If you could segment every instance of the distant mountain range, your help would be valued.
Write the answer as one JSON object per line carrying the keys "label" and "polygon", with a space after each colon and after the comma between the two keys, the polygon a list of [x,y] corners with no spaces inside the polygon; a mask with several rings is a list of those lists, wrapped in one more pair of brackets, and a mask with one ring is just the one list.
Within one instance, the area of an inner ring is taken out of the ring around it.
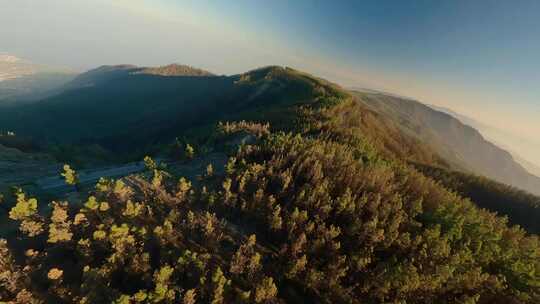
{"label": "distant mountain range", "polygon": [[450,163],[453,169],[483,175],[496,180],[540,195],[540,177],[533,175],[517,162],[509,152],[487,140],[474,128],[456,118],[452,115],[434,109],[415,100],[377,92],[356,92],[359,99],[372,109],[389,117],[398,124],[404,132],[419,139],[434,149],[440,155]]}
{"label": "distant mountain range", "polygon": [[[137,155],[157,144],[163,144],[182,134],[200,133],[222,120],[269,120],[268,117],[278,117],[274,109],[281,109],[283,104],[297,103],[312,96],[309,84],[292,76],[287,68],[269,67],[231,76],[218,76],[212,73],[185,65],[172,64],[160,67],[139,67],[131,65],[103,66],[79,75],[66,83],[52,90],[39,102],[12,107],[0,113],[0,128],[47,143],[51,142],[67,144],[97,144],[109,150]],[[508,152],[485,139],[473,126],[480,125],[455,114],[446,114],[443,108],[437,110],[405,97],[369,90],[351,92],[366,108],[364,130],[379,142],[378,147],[400,157],[407,157],[414,162],[443,164],[452,169],[483,175],[540,195],[540,178],[526,171],[517,159]],[[286,117],[280,117],[275,123],[281,123]],[[314,82],[322,81],[313,77]]]}
{"label": "distant mountain range", "polygon": [[[515,162],[509,154],[484,139],[479,132],[455,118],[413,100],[379,93],[348,91],[335,84],[290,68],[271,66],[232,76],[220,76],[185,66],[142,68],[122,65],[102,67],[83,74],[36,102],[0,108],[0,128],[14,131],[0,134],[0,187],[26,181],[25,194],[7,195],[0,206],[0,243],[0,298],[16,303],[49,302],[127,303],[136,301],[194,303],[538,303],[540,245],[534,233],[539,233],[540,198],[478,175],[485,175],[531,191],[540,189],[536,179]],[[117,157],[103,168],[81,168],[110,155]],[[138,162],[126,166],[130,157]],[[63,177],[58,173],[65,162]]]}
{"label": "distant mountain range", "polygon": [[47,97],[49,92],[63,85],[73,79],[76,73],[66,68],[52,67],[33,63],[9,54],[0,54],[0,106],[10,105],[15,102],[26,102]]}
{"label": "distant mountain range", "polygon": [[288,108],[315,98],[315,85],[329,90],[332,86],[326,82],[287,68],[271,66],[232,76],[218,76],[212,73],[187,66],[174,64],[155,68],[138,67],[130,65],[103,66],[81,74],[37,102],[23,103],[17,102],[0,110],[0,132],[13,131],[17,136],[0,136],[0,144],[26,151],[30,154],[36,152],[53,154],[58,160],[82,166],[91,166],[95,163],[112,162],[139,161],[144,155],[164,153],[175,140],[187,141],[204,151],[213,138],[218,121],[269,121],[275,126],[287,126],[295,121]]}
{"label": "distant mountain range", "polygon": [[472,127],[479,131],[485,138],[501,148],[510,152],[516,162],[523,166],[528,172],[537,176],[540,176],[540,166],[535,164],[521,156],[516,147],[515,148],[511,142],[520,141],[520,139],[515,140],[515,136],[505,131],[490,125],[481,122],[475,119],[456,112],[450,109],[443,107],[432,105],[428,105],[438,111],[446,113],[458,119],[463,123]]}
{"label": "distant mountain range", "polygon": [[113,150],[132,153],[158,143],[166,142],[183,133],[188,129],[207,128],[212,129],[219,120],[254,119],[258,116],[262,118],[268,115],[273,107],[285,102],[295,102],[313,96],[306,83],[292,79],[272,78],[268,75],[288,74],[286,68],[272,67],[251,71],[242,75],[218,76],[208,72],[186,66],[176,65],[155,68],[137,67],[129,65],[103,66],[80,75],[57,90],[55,95],[39,100],[40,102],[17,106],[0,112],[0,129],[11,130],[22,136],[30,136],[42,142],[99,144]]}
{"label": "distant mountain range", "polygon": [[157,67],[140,67],[133,65],[107,65],[96,68],[81,74],[76,77],[62,88],[63,91],[71,89],[103,85],[108,82],[131,76],[142,75],[148,75],[168,77],[208,77],[217,76],[209,72],[185,65],[175,64],[168,65]]}

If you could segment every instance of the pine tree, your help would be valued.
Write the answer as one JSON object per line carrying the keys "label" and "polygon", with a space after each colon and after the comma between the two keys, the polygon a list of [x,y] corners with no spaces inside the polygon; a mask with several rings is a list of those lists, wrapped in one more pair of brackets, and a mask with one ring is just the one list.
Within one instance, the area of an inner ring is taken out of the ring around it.
{"label": "pine tree", "polygon": [[79,181],[79,177],[76,171],[71,168],[68,164],[65,164],[63,167],[63,173],[60,174],[64,177],[66,184],[77,187],[78,189]]}
{"label": "pine tree", "polygon": [[206,168],[206,177],[212,177],[214,174],[214,169],[212,165],[213,164],[208,164],[208,166]]}
{"label": "pine tree", "polygon": [[194,149],[190,144],[186,144],[185,151],[185,157],[189,159],[191,159],[193,158],[195,154],[195,150]]}

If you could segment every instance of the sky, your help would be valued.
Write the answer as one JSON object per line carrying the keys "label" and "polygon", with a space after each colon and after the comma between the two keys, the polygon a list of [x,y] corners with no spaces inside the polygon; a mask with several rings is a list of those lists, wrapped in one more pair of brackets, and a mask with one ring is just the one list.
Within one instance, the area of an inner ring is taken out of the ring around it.
{"label": "sky", "polygon": [[490,125],[504,130],[506,139],[521,156],[540,165],[540,1],[532,0],[508,1],[486,0],[363,1],[283,0],[262,1],[244,0],[225,1],[145,0],[0,0],[0,51],[16,55],[37,63],[68,67],[82,71],[106,64],[164,65],[175,62],[203,68],[219,74],[233,74],[268,65],[286,65],[323,77],[347,87],[361,87],[382,90],[414,98],[428,104],[444,106]]}

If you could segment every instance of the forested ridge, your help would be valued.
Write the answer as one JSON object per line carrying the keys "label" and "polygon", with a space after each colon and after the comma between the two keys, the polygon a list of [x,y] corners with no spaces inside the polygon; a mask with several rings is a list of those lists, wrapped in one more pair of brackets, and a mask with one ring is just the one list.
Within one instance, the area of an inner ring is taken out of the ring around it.
{"label": "forested ridge", "polygon": [[521,226],[529,232],[536,234],[540,234],[540,197],[528,193],[517,188],[496,182],[484,177],[445,169],[438,167],[419,165],[415,166],[424,174],[438,181],[445,187],[455,191],[461,195],[469,198],[480,207],[497,212],[500,216],[504,215],[508,217],[510,222]]}
{"label": "forested ridge", "polygon": [[353,95],[359,97],[358,100],[369,108],[390,120],[396,122],[402,132],[421,141],[425,145],[429,146],[438,154],[444,158],[453,170],[478,174],[508,185],[520,188],[536,195],[540,195],[540,177],[531,174],[520,165],[506,149],[500,148],[482,135],[479,131],[449,114],[435,110],[425,104],[411,99],[383,93],[371,92],[362,92],[352,91]]}
{"label": "forested ridge", "polygon": [[[378,303],[540,303],[540,248],[538,238],[456,193],[460,189],[410,164],[417,163],[445,168],[447,163],[433,151],[367,109],[352,96],[335,85],[290,69],[268,68],[243,75],[237,80],[244,85],[272,84],[295,98],[261,99],[251,93],[253,100],[273,103],[253,105],[245,98],[246,111],[234,118],[252,120],[219,123],[207,143],[235,142],[239,136],[251,138],[228,152],[228,161],[221,171],[209,164],[196,180],[189,180],[147,157],[145,173],[116,180],[103,179],[79,202],[52,202],[49,214],[38,213],[38,205],[48,203],[18,191],[9,213],[10,220],[19,223],[19,235],[0,241],[0,300],[14,303]],[[63,173],[67,183],[77,184],[77,172],[67,165]],[[183,150],[187,162],[197,156],[199,146],[186,145]]]}

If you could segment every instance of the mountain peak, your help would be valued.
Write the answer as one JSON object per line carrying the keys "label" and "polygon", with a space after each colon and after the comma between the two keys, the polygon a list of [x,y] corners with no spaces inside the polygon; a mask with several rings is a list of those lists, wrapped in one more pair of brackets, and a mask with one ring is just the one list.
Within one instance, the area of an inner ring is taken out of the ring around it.
{"label": "mountain peak", "polygon": [[170,64],[165,66],[155,67],[150,67],[144,68],[136,73],[139,74],[146,74],[162,76],[215,76],[215,74],[209,72],[201,69],[195,68],[191,66],[178,64]]}

